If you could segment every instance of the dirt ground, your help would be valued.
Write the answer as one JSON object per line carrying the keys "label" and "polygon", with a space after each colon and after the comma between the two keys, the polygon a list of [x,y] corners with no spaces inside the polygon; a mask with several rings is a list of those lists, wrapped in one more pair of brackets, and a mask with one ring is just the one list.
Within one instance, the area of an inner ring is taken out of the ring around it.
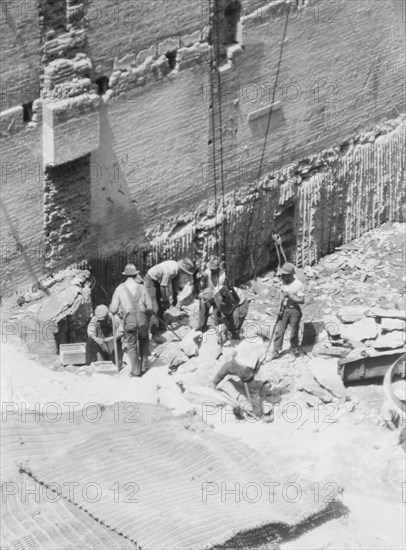
{"label": "dirt ground", "polygon": [[[340,503],[340,511],[287,537],[280,543],[283,550],[354,549],[404,549],[406,537],[405,516],[406,490],[406,468],[405,455],[398,443],[398,433],[387,430],[382,424],[379,413],[383,398],[382,381],[347,387],[348,398],[342,405],[321,403],[312,409],[308,408],[297,392],[284,396],[284,400],[275,407],[275,421],[270,424],[259,421],[238,421],[230,415],[225,418],[220,414],[211,415],[207,422],[220,434],[239,439],[252,448],[271,455],[282,469],[284,462],[313,481],[320,492],[317,498],[335,497]],[[1,349],[1,402],[32,405],[53,402],[61,404],[74,401],[84,407],[88,403],[112,404],[119,401],[162,403],[170,408],[174,414],[182,414],[188,411],[201,414],[203,409],[185,398],[179,383],[193,377],[204,385],[218,366],[211,356],[215,341],[209,336],[204,339],[195,367],[170,377],[166,364],[157,358],[152,363],[152,368],[140,379],[129,379],[128,367],[117,375],[89,374],[82,369],[56,367],[55,357],[48,348],[36,351],[34,343],[29,346],[14,336],[4,340]],[[337,258],[344,256],[351,260],[345,269],[335,273],[306,276],[300,269],[298,276],[305,282],[307,301],[304,310],[304,320],[315,320],[346,305],[361,304],[365,305],[404,308],[405,225],[396,224],[383,226],[337,252]],[[250,315],[275,313],[276,288],[272,284],[273,273],[263,275],[266,293],[259,298],[250,291]],[[262,374],[282,373],[294,379],[313,357],[306,355],[295,359],[287,354],[276,365],[266,362]],[[19,308],[6,304],[2,311],[3,320]],[[263,542],[254,548],[273,548]],[[265,481],[278,482],[277,477]],[[259,483],[265,480],[252,480]]]}

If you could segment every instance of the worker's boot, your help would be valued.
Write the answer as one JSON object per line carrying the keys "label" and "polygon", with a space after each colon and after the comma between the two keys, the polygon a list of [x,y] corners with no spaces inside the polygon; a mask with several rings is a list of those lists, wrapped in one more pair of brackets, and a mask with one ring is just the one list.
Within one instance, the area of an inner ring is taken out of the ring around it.
{"label": "worker's boot", "polygon": [[276,359],[280,358],[281,355],[279,351],[273,351],[270,357],[270,359],[271,361]]}

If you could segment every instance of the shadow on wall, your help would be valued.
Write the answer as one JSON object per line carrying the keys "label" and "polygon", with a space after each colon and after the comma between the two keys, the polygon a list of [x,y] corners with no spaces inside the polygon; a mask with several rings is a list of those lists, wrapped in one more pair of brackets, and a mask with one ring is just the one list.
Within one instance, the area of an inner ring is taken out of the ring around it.
{"label": "shadow on wall", "polygon": [[91,241],[101,245],[107,242],[124,241],[135,237],[141,242],[145,241],[144,219],[137,207],[137,198],[130,193],[129,178],[137,177],[137,169],[126,159],[120,159],[116,156],[114,148],[116,138],[110,124],[108,116],[108,107],[102,102],[100,110],[100,146],[96,153],[92,155],[92,187],[91,191],[92,213]]}

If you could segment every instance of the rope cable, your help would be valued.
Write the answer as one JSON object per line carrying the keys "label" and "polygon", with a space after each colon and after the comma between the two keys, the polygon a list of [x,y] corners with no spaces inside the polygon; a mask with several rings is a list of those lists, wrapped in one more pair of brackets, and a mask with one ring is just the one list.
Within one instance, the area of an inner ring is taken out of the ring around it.
{"label": "rope cable", "polygon": [[[216,157],[216,149],[215,126],[214,96],[214,83],[213,74],[214,68],[213,47],[213,41],[211,38],[210,51],[210,92],[212,127],[213,170],[214,195],[215,209],[215,244],[216,256],[219,256],[219,240],[218,235],[217,212],[217,170],[216,166],[217,162]],[[213,32],[214,14],[212,7],[212,0],[209,0],[208,4],[209,8],[209,26]]]}
{"label": "rope cable", "polygon": [[[289,18],[290,10],[290,2],[288,2],[288,7],[284,29],[282,39],[279,55],[275,80],[272,95],[271,107],[268,118],[264,141],[257,177],[255,181],[255,187],[258,184],[262,169],[263,162],[264,160],[266,147],[273,110],[276,92],[282,60],[283,53]],[[243,259],[245,263],[247,256],[247,250],[251,226],[255,208],[255,200],[254,200],[249,220],[244,248],[244,254]],[[254,247],[255,249],[257,238],[255,235]]]}
{"label": "rope cable", "polygon": [[226,219],[225,196],[224,173],[223,137],[222,120],[222,106],[221,87],[220,64],[220,20],[218,0],[215,0],[215,12],[214,17],[216,25],[217,34],[216,65],[218,96],[218,107],[219,129],[220,151],[220,175],[222,199],[222,206],[223,220],[222,224],[223,228],[223,243],[222,241],[223,248],[222,255],[225,264],[226,262],[226,253],[227,249],[226,242],[226,227],[227,223]]}

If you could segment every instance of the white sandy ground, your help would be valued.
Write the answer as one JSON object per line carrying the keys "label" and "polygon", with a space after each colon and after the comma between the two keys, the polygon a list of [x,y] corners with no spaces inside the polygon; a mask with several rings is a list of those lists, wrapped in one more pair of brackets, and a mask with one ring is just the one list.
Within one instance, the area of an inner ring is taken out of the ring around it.
{"label": "white sandy ground", "polygon": [[[302,409],[299,422],[291,422],[277,408],[273,425],[260,422],[236,422],[233,416],[210,415],[207,420],[217,432],[240,439],[253,448],[268,453],[280,464],[288,462],[290,468],[322,485],[328,482],[344,487],[342,502],[349,509],[348,516],[330,520],[282,546],[283,550],[352,549],[405,549],[405,515],[406,488],[405,483],[405,455],[398,445],[394,434],[376,425],[364,421],[344,407],[333,415],[340,421],[332,424],[325,423],[322,408],[320,418],[316,419],[313,411]],[[201,415],[202,409],[191,404],[184,398],[174,378],[168,376],[166,367],[152,368],[142,379],[130,379],[127,370],[115,376],[102,374],[85,375],[51,370],[28,358],[21,344],[17,341],[1,344],[1,399],[4,413],[7,403],[13,403],[8,410],[18,407],[17,413],[21,413],[23,402],[28,410],[38,403],[41,410],[48,403],[57,403],[62,412],[68,412],[67,402],[79,402],[78,408],[93,403],[109,405],[119,401],[160,403],[172,409],[176,415],[194,409]],[[199,360],[210,357],[213,348],[208,340]],[[264,480],[252,480],[259,483]]]}

